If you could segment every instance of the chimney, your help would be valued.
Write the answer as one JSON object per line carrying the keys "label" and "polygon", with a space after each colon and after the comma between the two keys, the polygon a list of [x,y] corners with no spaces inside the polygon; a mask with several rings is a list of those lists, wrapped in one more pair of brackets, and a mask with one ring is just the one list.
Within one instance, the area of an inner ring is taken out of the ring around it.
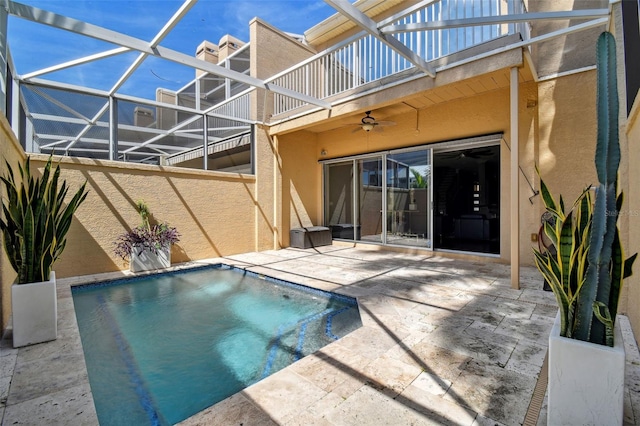
{"label": "chimney", "polygon": [[219,44],[219,62],[221,62],[226,58],[245,44],[245,43],[234,37],[229,35],[225,35],[220,39]]}
{"label": "chimney", "polygon": [[[205,40],[197,47],[196,52],[196,58],[200,59],[213,64],[218,64],[219,60],[219,47],[215,44]],[[196,77],[200,76],[204,72],[200,70],[196,70]]]}
{"label": "chimney", "polygon": [[153,112],[151,109],[138,106],[134,110],[134,125],[141,127],[147,127],[151,126],[154,122],[154,117]]}

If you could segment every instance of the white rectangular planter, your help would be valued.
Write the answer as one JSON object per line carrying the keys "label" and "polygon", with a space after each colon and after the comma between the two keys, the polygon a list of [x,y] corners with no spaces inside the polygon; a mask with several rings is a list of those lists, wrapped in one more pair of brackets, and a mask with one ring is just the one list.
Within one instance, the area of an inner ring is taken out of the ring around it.
{"label": "white rectangular planter", "polygon": [[171,264],[171,247],[161,248],[157,253],[149,250],[143,250],[140,254],[136,248],[132,251],[130,258],[130,268],[131,272],[138,272],[145,271],[168,268]]}
{"label": "white rectangular planter", "polygon": [[57,299],[55,273],[51,272],[49,281],[25,284],[12,284],[13,343],[14,348],[53,340],[57,339]]}
{"label": "white rectangular planter", "polygon": [[614,348],[559,336],[561,319],[557,316],[549,338],[549,362],[548,415],[547,425],[623,425],[625,354],[621,331],[617,320],[614,329]]}

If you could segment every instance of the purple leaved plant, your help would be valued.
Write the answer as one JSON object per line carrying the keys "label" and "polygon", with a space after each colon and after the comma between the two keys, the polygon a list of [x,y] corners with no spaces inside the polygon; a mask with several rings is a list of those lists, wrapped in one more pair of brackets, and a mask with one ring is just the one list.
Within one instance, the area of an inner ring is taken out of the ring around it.
{"label": "purple leaved plant", "polygon": [[165,223],[150,226],[138,226],[119,236],[115,243],[114,253],[124,260],[128,260],[131,254],[135,250],[138,255],[145,250],[153,251],[156,255],[160,249],[169,247],[180,240],[180,235],[176,228],[172,227]]}

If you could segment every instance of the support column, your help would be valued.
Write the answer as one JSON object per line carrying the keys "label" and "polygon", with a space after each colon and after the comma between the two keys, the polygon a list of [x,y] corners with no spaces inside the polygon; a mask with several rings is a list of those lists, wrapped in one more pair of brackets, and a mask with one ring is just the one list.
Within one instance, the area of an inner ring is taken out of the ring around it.
{"label": "support column", "polygon": [[510,141],[511,145],[510,162],[510,246],[511,272],[511,287],[515,289],[519,289],[520,261],[520,253],[519,192],[519,144],[518,135],[519,127],[518,100],[519,96],[518,77],[518,67],[513,67],[510,71]]}
{"label": "support column", "polygon": [[113,96],[109,96],[109,113],[110,117],[109,124],[109,160],[118,161],[118,107],[117,100]]}

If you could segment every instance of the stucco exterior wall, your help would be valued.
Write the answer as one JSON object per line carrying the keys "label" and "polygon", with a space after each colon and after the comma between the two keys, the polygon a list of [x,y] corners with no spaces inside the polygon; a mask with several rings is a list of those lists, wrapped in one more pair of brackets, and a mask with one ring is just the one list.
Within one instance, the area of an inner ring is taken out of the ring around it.
{"label": "stucco exterior wall", "polygon": [[587,185],[597,184],[594,159],[597,127],[595,106],[596,100],[596,74],[595,70],[539,83],[539,122],[540,144],[538,160],[541,175],[554,195],[562,194],[566,204],[571,204]]}
{"label": "stucco exterior wall", "polygon": [[[598,35],[605,30],[605,25],[562,36],[538,43],[532,44],[532,54],[539,76],[546,76],[595,65],[595,45]],[[610,3],[606,0],[526,0],[526,10],[531,13],[572,10],[591,9],[607,9]],[[558,31],[566,29],[574,23],[567,20],[544,20],[531,22],[531,38],[554,31]]]}
{"label": "stucco exterior wall", "polygon": [[[55,267],[58,277],[64,277],[120,270],[126,267],[122,260],[113,255],[113,243],[121,233],[141,223],[135,207],[137,200],[143,200],[148,204],[154,220],[175,226],[181,234],[181,241],[172,247],[172,261],[176,263],[248,251],[253,249],[253,241],[246,225],[254,222],[253,211],[254,177],[174,168],[97,161],[74,158],[61,158],[61,177],[66,180],[73,192],[86,179],[89,193],[85,201],[78,210],[68,236],[67,247]],[[37,156],[39,167],[43,166],[47,156]]]}
{"label": "stucco exterior wall", "polygon": [[283,229],[281,241],[281,246],[289,246],[289,230],[295,228],[322,225],[322,205],[321,198],[318,193],[322,194],[321,167],[318,163],[319,151],[316,150],[317,142],[317,134],[310,132],[302,131],[297,133],[277,136],[280,157],[282,164],[282,177],[279,190],[282,198],[282,219]]}
{"label": "stucco exterior wall", "polygon": [[[74,220],[67,236],[67,246],[54,268],[59,278],[127,269],[128,265],[113,253],[114,242],[119,235],[140,224],[140,218],[135,208],[136,201],[143,199],[148,204],[154,220],[175,226],[181,234],[181,241],[172,247],[172,262],[176,263],[252,251],[255,246],[253,227],[255,220],[255,176],[181,169],[74,158],[55,158],[61,165],[61,177],[70,186],[70,197],[86,179],[89,194],[74,216]],[[8,292],[14,276],[6,267],[2,259],[3,323],[4,328],[10,312]],[[40,170],[49,157],[42,155],[32,155],[32,164]],[[20,157],[20,151],[7,153],[17,161]],[[2,142],[3,155],[8,144]]]}
{"label": "stucco exterior wall", "polygon": [[[14,177],[20,178],[16,165],[23,161],[25,157],[23,150],[19,145],[4,115],[0,115],[0,175],[6,176],[7,172],[5,160],[11,164],[14,169]],[[1,244],[0,251],[0,333],[7,327],[11,312],[11,285],[17,276],[11,265],[4,249],[4,243]],[[4,189],[4,185],[0,185],[1,189],[0,196],[3,200],[6,199],[6,192]]]}
{"label": "stucco exterior wall", "polygon": [[[315,51],[291,38],[279,30],[258,18],[254,18],[249,24],[250,38],[250,75],[260,79],[266,79],[312,56]],[[252,92],[251,113],[253,118],[260,121],[267,121],[272,111],[273,97],[270,92],[265,92],[262,88]]]}
{"label": "stucco exterior wall", "polygon": [[[623,210],[628,220],[628,239],[625,246],[627,256],[640,251],[640,169],[638,165],[640,161],[640,97],[637,98],[629,116],[626,132],[628,150],[623,152],[623,162],[625,156],[628,160],[628,190],[625,195]],[[624,285],[627,303],[625,312],[629,317],[636,337],[640,331],[640,290],[640,261],[636,261],[633,275],[625,281]]]}
{"label": "stucco exterior wall", "polygon": [[[510,163],[510,124],[509,89],[500,89],[485,94],[447,102],[428,108],[420,109],[416,114],[403,114],[385,119],[397,122],[395,126],[386,127],[382,133],[372,132],[352,132],[353,127],[345,127],[318,134],[315,152],[316,160],[320,159],[320,150],[326,150],[328,159],[365,153],[453,140],[502,132],[505,136],[501,146],[501,174],[502,178],[501,195],[501,257],[505,262],[510,259],[509,247]],[[535,174],[533,163],[538,134],[535,130],[537,109],[528,105],[532,101],[535,106],[537,95],[535,83],[522,83],[519,88],[520,150],[520,165],[528,180],[535,184],[533,178]],[[537,210],[528,200],[532,192],[522,174],[520,174],[521,236],[521,245],[520,256],[523,264],[532,264],[530,234],[537,232],[537,221],[539,217]],[[317,194],[323,193],[320,183],[317,187]]]}
{"label": "stucco exterior wall", "polygon": [[[289,228],[282,225],[283,206],[282,193],[282,166],[277,139],[269,135],[266,129],[258,127],[256,134],[255,151],[256,196],[255,213],[255,250],[277,249],[282,247],[282,238],[286,238],[288,243]],[[262,79],[268,78],[313,55],[313,51],[270,25],[256,18],[250,22],[250,51],[251,62],[250,71],[252,76]],[[252,93],[252,117],[258,121],[269,119],[272,109],[273,95],[259,88]]]}

